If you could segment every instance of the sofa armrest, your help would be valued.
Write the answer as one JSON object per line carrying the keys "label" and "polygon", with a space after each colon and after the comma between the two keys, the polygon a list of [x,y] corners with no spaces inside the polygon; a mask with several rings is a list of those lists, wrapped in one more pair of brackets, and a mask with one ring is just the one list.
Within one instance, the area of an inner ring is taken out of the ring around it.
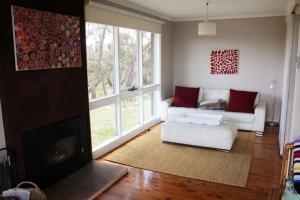
{"label": "sofa armrest", "polygon": [[168,108],[171,106],[173,98],[168,98],[170,99],[163,100],[161,103],[161,119],[162,121],[166,121],[168,118]]}
{"label": "sofa armrest", "polygon": [[255,121],[253,129],[255,131],[262,133],[264,132],[265,121],[266,113],[266,102],[262,101],[259,101],[259,102],[256,107],[255,110]]}

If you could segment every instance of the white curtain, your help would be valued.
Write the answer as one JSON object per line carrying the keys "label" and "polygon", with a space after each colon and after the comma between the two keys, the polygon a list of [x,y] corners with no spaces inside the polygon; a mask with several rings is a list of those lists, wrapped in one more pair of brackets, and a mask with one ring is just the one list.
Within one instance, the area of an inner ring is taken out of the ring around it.
{"label": "white curtain", "polygon": [[293,111],[294,98],[295,80],[296,69],[295,66],[297,54],[299,34],[299,15],[294,15],[287,16],[286,20],[287,24],[286,48],[285,57],[284,69],[283,78],[283,92],[282,101],[280,125],[280,132],[279,136],[280,146],[280,153],[282,154],[285,144],[289,142],[293,139],[293,133],[291,133],[292,129],[291,130],[292,125]]}

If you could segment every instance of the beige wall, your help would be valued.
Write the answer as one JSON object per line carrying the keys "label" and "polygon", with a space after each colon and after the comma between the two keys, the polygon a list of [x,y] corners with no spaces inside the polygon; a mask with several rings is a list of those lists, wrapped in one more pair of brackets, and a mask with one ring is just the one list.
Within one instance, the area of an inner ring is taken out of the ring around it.
{"label": "beige wall", "polygon": [[[282,84],[282,76],[284,60],[285,38],[285,21],[284,17],[267,17],[265,18],[235,19],[217,20],[217,35],[213,37],[199,37],[197,34],[197,22],[180,22],[174,23],[174,33],[173,37],[174,45],[174,85],[199,86],[209,88],[231,88],[244,90],[257,91],[261,93],[261,99],[266,100],[270,109],[272,100],[272,91],[268,88],[273,78],[278,80],[276,112],[276,120],[279,120],[280,111]],[[239,63],[239,75],[210,75],[210,52],[214,49],[239,49],[240,54]]]}
{"label": "beige wall", "polygon": [[161,91],[162,99],[165,99],[171,97],[173,93],[173,35],[172,24],[174,24],[170,22],[166,22],[163,26],[162,30],[161,43]]}

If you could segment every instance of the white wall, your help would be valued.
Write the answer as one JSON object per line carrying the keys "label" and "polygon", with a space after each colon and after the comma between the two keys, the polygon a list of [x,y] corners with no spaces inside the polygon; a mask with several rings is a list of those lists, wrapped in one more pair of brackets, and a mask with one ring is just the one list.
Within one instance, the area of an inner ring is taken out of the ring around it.
{"label": "white wall", "polygon": [[[269,88],[270,84],[273,79],[277,79],[278,81],[276,112],[275,119],[279,119],[280,112],[282,84],[282,77],[284,60],[285,34],[285,21],[284,17],[267,17],[265,18],[235,19],[217,20],[217,35],[213,37],[199,37],[197,34],[197,22],[180,22],[174,23],[174,34],[173,38],[174,44],[174,85],[199,86],[207,88],[230,88],[253,91],[257,91],[261,93],[261,99],[266,100],[270,109],[272,103],[272,92]],[[210,75],[210,52],[214,49],[239,49],[240,56],[239,61],[239,75]]]}
{"label": "white wall", "polygon": [[0,102],[0,148],[4,148],[6,146],[5,143],[5,139],[3,126],[2,115],[1,104],[1,100]]}

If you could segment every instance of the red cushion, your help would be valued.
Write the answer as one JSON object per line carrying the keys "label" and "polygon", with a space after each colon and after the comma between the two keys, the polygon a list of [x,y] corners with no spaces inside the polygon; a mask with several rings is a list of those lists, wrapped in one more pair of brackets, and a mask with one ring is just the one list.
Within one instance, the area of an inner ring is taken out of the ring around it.
{"label": "red cushion", "polygon": [[297,152],[294,152],[294,158],[300,158],[300,152],[299,151],[295,151]]}
{"label": "red cushion", "polygon": [[172,106],[181,107],[188,107],[197,108],[198,104],[199,88],[194,88],[177,86],[175,88],[175,94],[173,100]]}
{"label": "red cushion", "polygon": [[234,90],[230,89],[230,95],[227,111],[236,112],[250,113],[254,113],[254,105],[257,94],[257,92],[253,92],[243,91]]}

